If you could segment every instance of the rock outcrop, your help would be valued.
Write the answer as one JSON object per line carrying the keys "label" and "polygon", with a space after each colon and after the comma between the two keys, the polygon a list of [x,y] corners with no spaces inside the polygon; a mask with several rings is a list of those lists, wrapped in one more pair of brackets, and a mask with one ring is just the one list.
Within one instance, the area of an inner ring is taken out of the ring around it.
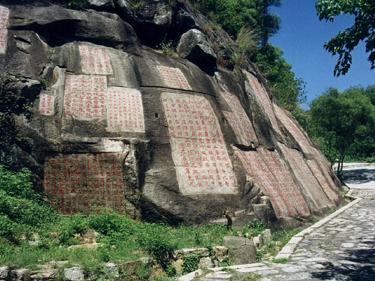
{"label": "rock outcrop", "polygon": [[[2,1],[0,9],[0,71],[27,81],[39,80],[44,87],[34,105],[34,116],[30,122],[20,117],[17,121],[20,135],[29,143],[27,152],[21,148],[24,163],[28,163],[38,177],[51,204],[62,213],[84,212],[99,207],[110,207],[134,217],[165,221],[174,224],[182,222],[201,223],[220,218],[224,209],[263,219],[278,219],[287,221],[318,215],[340,204],[339,192],[328,163],[291,115],[279,106],[267,90],[264,79],[250,63],[241,67],[231,65],[229,58],[235,50],[235,45],[224,31],[215,27],[186,1],[136,1],[115,0],[107,1],[88,1],[92,9],[73,10],[62,1]],[[178,49],[181,56],[165,54],[156,47],[166,39]]]}

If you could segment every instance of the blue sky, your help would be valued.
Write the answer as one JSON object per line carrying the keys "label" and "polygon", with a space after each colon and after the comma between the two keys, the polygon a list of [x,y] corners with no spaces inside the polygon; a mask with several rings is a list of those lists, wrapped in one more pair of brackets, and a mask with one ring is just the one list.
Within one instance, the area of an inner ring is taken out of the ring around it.
{"label": "blue sky", "polygon": [[287,61],[292,65],[297,77],[302,78],[306,83],[306,89],[307,101],[304,107],[306,108],[313,99],[330,87],[334,87],[343,90],[352,86],[367,86],[371,84],[375,84],[375,70],[370,71],[370,64],[367,59],[368,55],[365,52],[365,48],[363,44],[358,46],[353,53],[353,63],[349,73],[344,76],[337,78],[333,76],[333,71],[337,58],[326,51],[323,47],[324,43],[334,36],[337,32],[352,25],[353,19],[348,16],[341,16],[332,23],[319,20],[316,14],[315,5],[315,0],[283,0],[281,7],[272,8],[272,12],[281,17],[281,27],[280,32],[271,38],[271,43],[281,48]]}

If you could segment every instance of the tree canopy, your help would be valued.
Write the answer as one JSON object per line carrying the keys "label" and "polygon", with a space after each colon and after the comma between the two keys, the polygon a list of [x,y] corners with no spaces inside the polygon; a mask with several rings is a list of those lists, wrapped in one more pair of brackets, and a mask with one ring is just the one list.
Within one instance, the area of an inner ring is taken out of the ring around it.
{"label": "tree canopy", "polygon": [[333,72],[337,76],[347,74],[352,62],[352,57],[351,53],[356,46],[362,41],[364,41],[366,50],[369,55],[368,59],[371,65],[371,69],[375,69],[375,1],[371,0],[359,0],[355,1],[343,0],[318,0],[316,4],[316,9],[320,20],[334,21],[335,17],[344,14],[350,15],[354,17],[354,23],[351,27],[339,32],[336,36],[326,43],[324,47],[331,53],[339,56],[338,61]]}
{"label": "tree canopy", "polygon": [[332,88],[316,99],[312,103],[310,113],[310,124],[308,129],[310,133],[320,145],[321,148],[332,164],[338,160],[339,165],[338,174],[342,172],[342,164],[346,157],[353,159],[368,157],[375,157],[375,105],[373,102],[375,86],[366,89],[358,87],[351,88],[343,92],[341,92],[336,89]]}

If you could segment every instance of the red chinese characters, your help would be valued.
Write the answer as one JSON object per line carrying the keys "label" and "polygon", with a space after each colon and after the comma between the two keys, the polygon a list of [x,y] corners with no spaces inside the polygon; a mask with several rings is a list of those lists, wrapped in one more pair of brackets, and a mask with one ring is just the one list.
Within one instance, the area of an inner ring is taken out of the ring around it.
{"label": "red chinese characters", "polygon": [[106,76],[88,75],[67,75],[65,83],[64,110],[65,117],[72,117],[81,120],[90,120],[97,119],[101,120],[105,119],[106,112],[105,103],[105,94],[107,90]]}
{"label": "red chinese characters", "polygon": [[192,89],[189,83],[184,75],[181,70],[177,68],[169,67],[158,65],[156,67],[161,78],[166,87],[171,88],[188,90],[192,90]]}
{"label": "red chinese characters", "polygon": [[258,151],[240,151],[239,149],[235,149],[235,153],[240,160],[244,167],[248,176],[260,187],[265,194],[269,196],[277,217],[292,217],[299,216],[306,217],[310,215],[308,205],[298,187],[291,176],[286,166],[275,152],[268,151],[260,147]]}
{"label": "red chinese characters", "polygon": [[54,109],[55,103],[55,97],[50,95],[45,94],[41,94],[39,98],[39,113],[42,115],[46,116],[50,116],[54,115],[55,111]]}
{"label": "red chinese characters", "polygon": [[94,74],[109,75],[113,74],[113,69],[112,69],[110,57],[107,49],[103,48],[86,45],[79,45],[79,53],[80,55],[82,72],[85,74]]}
{"label": "red chinese characters", "polygon": [[107,119],[108,125],[107,130],[111,132],[133,132],[144,133],[145,129],[144,116],[142,100],[142,96],[140,91],[136,89],[117,87],[108,87],[106,96],[107,110]]}
{"label": "red chinese characters", "polygon": [[237,140],[240,144],[246,145],[250,145],[252,143],[257,143],[257,138],[253,126],[239,100],[238,97],[228,92],[221,92],[222,96],[227,103],[232,112],[227,111],[223,111],[225,117],[232,128],[236,136]]}
{"label": "red chinese characters", "polygon": [[115,153],[104,153],[100,154],[80,154],[62,155],[48,159],[45,165],[44,186],[46,192],[55,208],[63,213],[68,214],[79,212],[86,212],[95,207],[109,207],[119,211],[124,211],[124,199],[125,189],[123,181],[122,162],[122,155]]}
{"label": "red chinese characters", "polygon": [[169,129],[173,160],[176,167],[178,183],[183,194],[207,194],[211,193],[222,194],[229,194],[237,192],[236,181],[231,161],[228,154],[221,130],[213,110],[208,100],[202,96],[182,94],[166,93],[162,93],[162,101]]}
{"label": "red chinese characters", "polygon": [[5,54],[7,45],[7,39],[8,31],[7,27],[9,18],[9,9],[3,6],[0,6],[0,54]]}
{"label": "red chinese characters", "polygon": [[247,72],[245,72],[245,73],[250,84],[250,85],[255,93],[255,95],[258,99],[266,114],[270,120],[271,123],[274,130],[281,135],[282,135],[276,119],[275,114],[273,110],[272,102],[265,88],[261,84],[256,77],[251,74]]}

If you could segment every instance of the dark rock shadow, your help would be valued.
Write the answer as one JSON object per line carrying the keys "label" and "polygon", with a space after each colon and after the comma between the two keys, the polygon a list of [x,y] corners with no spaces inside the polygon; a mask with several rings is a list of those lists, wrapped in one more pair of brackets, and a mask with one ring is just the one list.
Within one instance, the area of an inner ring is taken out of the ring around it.
{"label": "dark rock shadow", "polygon": [[375,169],[359,169],[355,170],[344,170],[343,173],[343,181],[348,184],[357,184],[366,183],[371,181],[375,181]]}
{"label": "dark rock shadow", "polygon": [[316,280],[326,280],[349,281],[375,281],[375,240],[368,242],[362,242],[372,247],[368,249],[356,249],[345,251],[345,256],[339,259],[333,263],[329,262],[319,263],[325,267],[316,272],[312,272],[311,275]]}

